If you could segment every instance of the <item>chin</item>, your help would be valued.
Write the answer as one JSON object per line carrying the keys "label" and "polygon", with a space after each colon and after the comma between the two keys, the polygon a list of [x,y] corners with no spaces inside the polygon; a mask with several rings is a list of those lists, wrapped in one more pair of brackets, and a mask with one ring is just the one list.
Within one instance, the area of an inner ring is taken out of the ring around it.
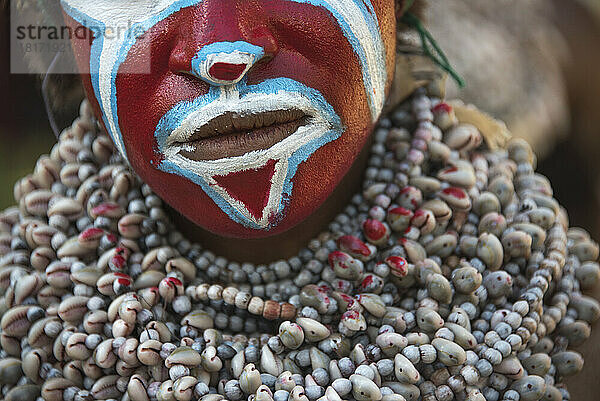
{"label": "chin", "polygon": [[[203,170],[193,170],[188,164],[193,162],[186,159],[177,164],[178,158],[173,159],[163,158],[161,164],[153,159],[129,158],[133,168],[150,187],[168,204],[187,219],[202,228],[220,236],[234,238],[263,238],[283,233],[293,228],[313,214],[329,197],[348,171],[364,145],[372,128],[371,124],[356,130],[344,130],[338,136],[299,160],[265,158],[266,162],[257,168],[243,164],[236,166],[231,174],[218,176],[211,186],[202,181]],[[188,171],[199,171],[198,175],[193,175]]]}

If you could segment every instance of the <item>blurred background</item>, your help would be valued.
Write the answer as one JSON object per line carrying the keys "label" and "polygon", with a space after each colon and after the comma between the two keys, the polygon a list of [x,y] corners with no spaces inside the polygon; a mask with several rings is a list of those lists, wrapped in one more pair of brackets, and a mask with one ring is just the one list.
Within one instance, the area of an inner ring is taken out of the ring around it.
{"label": "blurred background", "polygon": [[[513,134],[528,139],[538,155],[538,170],[550,178],[555,191],[555,197],[568,209],[571,225],[585,227],[596,240],[600,240],[600,80],[600,0],[527,0],[502,0],[481,2],[477,0],[446,0],[442,2],[430,2],[423,16],[427,26],[446,52],[453,65],[467,81],[467,87],[461,92],[449,82],[448,93],[474,103],[507,123]],[[39,154],[48,153],[56,138],[50,127],[41,94],[41,76],[10,74],[9,2],[0,2],[0,168],[0,210],[13,204],[12,187],[17,179],[31,172]],[[586,360],[585,372],[568,381],[573,400],[591,401],[600,399],[594,393],[600,374],[600,327],[596,324],[591,339],[580,349]],[[53,113],[59,127],[66,126],[74,117],[83,95],[76,76],[50,75],[49,91]]]}

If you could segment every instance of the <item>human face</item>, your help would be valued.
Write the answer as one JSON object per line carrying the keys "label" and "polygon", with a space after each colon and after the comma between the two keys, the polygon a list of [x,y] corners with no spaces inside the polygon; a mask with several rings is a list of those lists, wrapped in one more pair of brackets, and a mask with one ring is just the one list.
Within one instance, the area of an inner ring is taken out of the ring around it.
{"label": "human face", "polygon": [[281,233],[308,217],[331,194],[363,147],[381,112],[393,73],[395,40],[394,0],[65,0],[61,0],[66,21],[74,29],[84,26],[95,33],[93,40],[73,40],[73,47],[87,93],[96,113],[120,152],[150,187],[175,209],[203,228],[223,236],[254,238]]}

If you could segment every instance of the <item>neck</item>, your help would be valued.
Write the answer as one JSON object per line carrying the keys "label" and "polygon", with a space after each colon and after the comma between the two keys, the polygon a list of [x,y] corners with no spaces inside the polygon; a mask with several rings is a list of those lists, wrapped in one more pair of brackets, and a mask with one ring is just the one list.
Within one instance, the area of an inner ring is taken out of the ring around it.
{"label": "neck", "polygon": [[363,148],[361,153],[345,176],[329,198],[306,220],[284,233],[270,237],[258,239],[235,239],[219,236],[202,229],[172,209],[171,210],[172,219],[179,230],[188,238],[192,239],[211,251],[232,261],[247,262],[258,264],[269,263],[281,259],[286,259],[295,255],[313,239],[326,229],[328,224],[348,205],[353,195],[361,190],[362,175],[367,164],[371,142],[369,141]]}

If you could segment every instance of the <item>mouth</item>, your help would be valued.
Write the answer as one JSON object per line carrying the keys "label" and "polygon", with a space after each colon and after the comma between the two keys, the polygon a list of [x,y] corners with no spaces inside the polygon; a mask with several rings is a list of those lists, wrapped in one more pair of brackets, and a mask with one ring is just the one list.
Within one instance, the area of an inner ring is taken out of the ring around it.
{"label": "mouth", "polygon": [[269,148],[291,135],[301,127],[307,124],[310,117],[304,111],[297,109],[282,109],[255,113],[227,112],[213,118],[204,124],[194,129],[192,134],[181,140],[172,142],[171,145],[180,148],[179,154],[184,157],[196,161],[215,160],[243,155],[250,152]]}
{"label": "mouth", "polygon": [[344,126],[339,116],[319,91],[287,78],[273,78],[251,86],[243,82],[233,87],[220,87],[190,101],[181,101],[165,113],[158,122],[154,133],[157,155],[161,156],[156,168],[165,173],[178,175],[197,185],[234,221],[248,228],[266,230],[273,226],[285,208],[285,201],[291,197],[294,177],[301,163],[305,162],[317,150],[340,137],[344,131]]}

